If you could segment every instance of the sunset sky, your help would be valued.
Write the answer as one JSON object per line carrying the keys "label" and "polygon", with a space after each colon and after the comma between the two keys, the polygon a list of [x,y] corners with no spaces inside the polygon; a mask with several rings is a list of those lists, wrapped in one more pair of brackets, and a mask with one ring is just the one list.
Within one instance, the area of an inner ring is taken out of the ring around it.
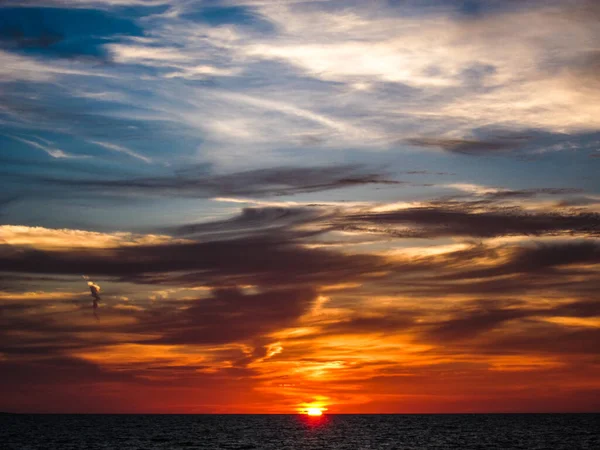
{"label": "sunset sky", "polygon": [[[534,412],[600,411],[600,2],[589,0],[456,0],[3,0],[0,9],[0,411],[29,412],[208,413],[292,413],[323,407],[329,413]],[[101,289],[97,311],[86,278]]]}

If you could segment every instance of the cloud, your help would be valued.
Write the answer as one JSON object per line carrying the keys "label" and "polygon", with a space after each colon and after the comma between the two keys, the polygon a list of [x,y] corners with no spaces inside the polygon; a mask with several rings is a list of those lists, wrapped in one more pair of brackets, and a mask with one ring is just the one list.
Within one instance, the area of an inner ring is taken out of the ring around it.
{"label": "cloud", "polygon": [[429,328],[426,332],[427,338],[439,342],[448,342],[473,338],[490,331],[509,321],[518,319],[532,315],[526,308],[503,308],[493,302],[480,301],[470,308],[466,305],[450,319],[445,321],[440,321]]}
{"label": "cloud", "polygon": [[409,330],[415,326],[417,312],[413,310],[403,310],[396,308],[390,308],[386,309],[371,311],[367,314],[355,313],[345,317],[341,320],[325,326],[321,330],[318,335],[320,337],[330,335],[343,335],[376,334],[384,336],[389,336],[398,334]]}
{"label": "cloud", "polygon": [[[348,223],[359,224],[358,232],[364,233],[365,223],[374,223],[376,232],[387,233],[386,221],[397,223],[409,222],[414,230],[399,230],[390,236],[428,238],[451,236],[472,238],[527,234],[594,233],[595,214],[583,214],[565,217],[548,214],[514,216],[511,208],[507,217],[497,212],[489,214],[470,212],[447,213],[444,209],[417,208],[370,214],[344,214],[338,210],[330,212],[325,208],[249,208],[230,220],[188,225],[170,231],[187,236],[189,240],[178,240],[162,235],[134,235],[127,233],[106,234],[68,230],[4,226],[5,244],[0,250],[0,270],[13,273],[66,274],[77,275],[83,273],[119,277],[123,279],[145,283],[213,285],[259,284],[268,286],[336,284],[341,280],[349,282],[381,276],[381,281],[410,273],[434,271],[436,280],[489,278],[514,273],[528,273],[564,266],[593,264],[597,259],[597,248],[592,241],[555,242],[551,241],[535,246],[520,242],[493,247],[484,245],[438,252],[400,251],[390,256],[365,253],[347,253],[314,245],[316,235],[323,237]],[[473,282],[468,285],[451,287],[462,292],[499,289],[488,282]],[[506,281],[503,289],[527,289],[524,285]],[[489,262],[468,270],[468,261],[476,262],[478,257]]]}
{"label": "cloud", "polygon": [[458,236],[482,238],[499,236],[520,235],[566,235],[571,234],[596,235],[600,224],[600,215],[592,212],[530,212],[518,207],[507,208],[495,207],[488,204],[440,202],[421,207],[407,208],[392,211],[350,214],[341,220],[341,228],[351,231],[379,232],[394,235],[398,237],[429,238],[448,236]]}
{"label": "cloud", "polygon": [[78,358],[62,357],[47,358],[35,361],[0,361],[0,367],[5,375],[2,382],[12,385],[28,384],[32,390],[34,386],[41,385],[57,384],[61,385],[73,383],[78,384],[83,382],[114,381],[132,380],[131,375],[127,373],[111,372],[103,369],[97,365]]}
{"label": "cloud", "polygon": [[88,248],[107,248],[131,245],[143,245],[179,242],[171,237],[166,235],[138,234],[127,232],[104,233],[73,229],[53,229],[41,227],[33,227],[13,225],[0,225],[0,243],[5,245],[29,247],[40,249],[65,249]]}
{"label": "cloud", "polygon": [[11,138],[19,141],[26,144],[31,147],[42,150],[43,151],[53,158],[81,158],[86,156],[79,155],[75,155],[69,154],[60,149],[46,145],[44,145],[34,141],[14,136],[10,136]]}
{"label": "cloud", "polygon": [[424,147],[432,147],[439,148],[446,151],[458,153],[477,154],[481,154],[502,152],[514,150],[520,146],[524,138],[489,140],[446,139],[426,138],[413,138],[405,140],[409,144]]}
{"label": "cloud", "polygon": [[206,167],[202,166],[181,171],[172,176],[158,176],[151,178],[145,178],[117,180],[86,180],[52,179],[46,180],[56,185],[75,186],[80,188],[110,190],[126,193],[140,193],[153,195],[184,196],[203,198],[223,196],[248,196],[261,197],[290,195],[373,184],[402,185],[401,181],[392,180],[380,173],[367,171],[361,166],[345,166],[315,167],[277,167],[217,175],[206,173]]}
{"label": "cloud", "polygon": [[464,349],[469,348],[476,351],[487,352],[495,352],[499,354],[523,353],[535,353],[550,354],[554,353],[597,354],[598,350],[589,345],[589,339],[599,335],[597,325],[588,328],[574,327],[557,327],[550,322],[545,322],[546,318],[561,317],[600,317],[600,311],[594,301],[577,301],[544,308],[529,307],[526,303],[516,301],[508,302],[479,300],[456,309],[450,318],[438,321],[428,318],[431,322],[414,329],[426,341],[448,345],[460,345]]}
{"label": "cloud", "polygon": [[33,58],[24,57],[0,50],[0,82],[9,82],[21,80],[36,82],[41,82],[53,80],[56,75],[61,73],[72,74],[83,74],[83,72],[64,67],[49,66]]}
{"label": "cloud", "polygon": [[483,351],[498,353],[504,353],[511,350],[520,354],[529,353],[579,355],[598,355],[598,347],[593,344],[600,338],[600,328],[583,329],[577,328],[571,329],[554,325],[549,325],[535,329],[527,333],[510,335],[504,337],[500,336],[490,342],[486,345],[482,346]]}
{"label": "cloud", "polygon": [[92,140],[91,143],[102,147],[110,150],[126,154],[132,157],[143,161],[147,163],[152,163],[152,159],[142,155],[126,147],[116,144]]}
{"label": "cloud", "polygon": [[[142,147],[157,155],[160,142],[177,142],[178,157],[198,151],[195,160],[209,161],[226,170],[239,169],[250,152],[254,167],[295,165],[304,161],[290,150],[309,151],[322,165],[338,159],[322,149],[336,149],[348,152],[388,149],[403,151],[406,145],[473,154],[496,153],[524,147],[530,132],[575,133],[596,131],[594,91],[581,93],[590,84],[573,82],[594,67],[594,56],[582,43],[593,41],[596,33],[584,14],[579,28],[554,11],[568,12],[564,5],[545,6],[538,2],[519,7],[492,8],[467,20],[451,8],[438,5],[420,9],[409,3],[393,6],[383,3],[371,8],[337,2],[233,3],[222,8],[191,3],[125,10],[116,6],[137,2],[64,2],[62,15],[85,4],[105,10],[92,12],[77,9],[74,17],[101,16],[94,27],[102,41],[89,44],[115,60],[96,68],[77,60],[63,61],[38,52],[35,58],[6,51],[0,54],[7,81],[29,80],[26,92],[36,91],[36,99],[5,94],[6,111],[14,125],[48,131],[61,130],[73,138],[67,145],[77,148],[91,140],[126,149],[148,158]],[[75,101],[81,93],[91,90],[111,92],[110,98],[86,98],[85,108]],[[49,82],[58,99],[48,104],[44,84]],[[567,30],[568,40],[556,42],[557,30]],[[510,45],[500,46],[498,36],[510,37]],[[123,141],[131,138],[145,141],[131,146]],[[152,130],[138,128],[151,119]],[[525,150],[534,151],[535,138]],[[88,75],[101,76],[91,84]],[[502,130],[498,135],[480,130]],[[540,23],[533,32],[528,23]],[[39,111],[44,102],[50,111]],[[102,114],[89,114],[94,107]]]}
{"label": "cloud", "polygon": [[[243,208],[239,215],[227,220],[184,225],[172,229],[166,230],[176,235],[183,236],[196,235],[204,239],[208,236],[215,238],[219,236],[237,236],[257,234],[262,234],[267,230],[272,237],[278,233],[289,238],[303,236],[307,237],[312,234],[324,232],[326,225],[322,223],[334,215],[325,208],[311,207],[299,207],[261,207]],[[304,224],[307,228],[302,231]]]}
{"label": "cloud", "polygon": [[542,195],[565,195],[579,193],[583,191],[581,189],[571,188],[541,188],[537,189],[522,189],[518,190],[504,189],[493,192],[485,193],[486,198],[497,199],[526,198],[536,197]]}
{"label": "cloud", "polygon": [[[372,307],[368,313],[350,313],[328,323],[323,323],[318,331],[310,335],[311,339],[329,338],[333,336],[375,334],[380,335],[383,340],[400,335],[410,335],[414,343],[442,345],[452,351],[469,349],[469,351],[486,350],[490,344],[496,347],[499,354],[519,350],[519,345],[500,348],[500,342],[525,340],[527,335],[540,336],[543,329],[555,326],[546,319],[558,318],[600,318],[600,306],[592,300],[565,301],[558,300],[554,303],[541,305],[533,302],[501,298],[484,300],[478,299],[449,304],[443,308],[422,302],[411,309],[390,308],[380,309]],[[587,328],[575,325],[574,329],[560,329],[561,334],[575,336],[594,332],[600,322],[597,320]],[[588,346],[581,351],[588,353],[592,347]]]}
{"label": "cloud", "polygon": [[[441,101],[409,111],[424,118],[444,117],[448,120],[470,120],[472,124],[508,124],[522,128],[571,129],[597,129],[593,116],[595,108],[590,98],[585,98],[583,85],[577,86],[571,82],[569,71],[577,55],[585,53],[587,39],[597,35],[593,17],[580,16],[574,21],[569,9],[559,4],[547,5],[531,2],[526,8],[509,7],[481,16],[474,20],[458,20],[442,6],[430,9],[430,14],[424,14],[406,5],[391,11],[384,7],[372,8],[326,8],[319,5],[277,7],[267,4],[260,8],[261,13],[282,29],[280,37],[249,46],[248,51],[252,55],[283,60],[300,68],[313,77],[350,84],[358,81],[374,84],[380,81],[401,83],[438,94]],[[505,144],[496,142],[488,143],[452,138],[437,142],[453,150],[501,149]],[[556,38],[556,29],[571,29],[570,38],[559,42]],[[540,24],[533,32],[527,25],[533,22]]]}
{"label": "cloud", "polygon": [[71,8],[80,8],[101,7],[107,8],[111,7],[134,6],[149,6],[170,4],[170,0],[3,0],[3,4],[9,6],[13,5],[22,7],[25,6],[37,6]]}
{"label": "cloud", "polygon": [[186,55],[180,52],[175,48],[145,46],[118,44],[108,44],[107,48],[115,62],[120,63],[165,63],[168,65],[179,62],[185,62],[187,59]]}
{"label": "cloud", "polygon": [[[148,386],[168,382],[184,387],[202,378],[213,390],[234,379],[247,389],[267,389],[275,384],[291,383],[301,396],[309,386],[330,384],[355,386],[346,395],[353,399],[356,388],[388,392],[396,377],[424,380],[422,373],[460,373],[472,377],[484,372],[483,379],[492,382],[492,372],[531,374],[546,371],[558,377],[557,367],[580,367],[579,372],[589,373],[585,361],[598,352],[589,340],[595,338],[599,311],[594,296],[597,291],[597,247],[594,242],[555,243],[535,246],[528,243],[479,244],[440,253],[398,253],[390,257],[306,248],[293,235],[294,228],[310,221],[310,212],[296,206],[287,216],[282,209],[260,208],[215,225],[230,230],[230,238],[241,229],[238,239],[210,241],[213,230],[195,230],[206,242],[86,249],[50,248],[44,251],[18,246],[1,248],[0,271],[8,276],[33,273],[78,275],[83,271],[102,277],[111,276],[110,290],[134,292],[127,302],[107,292],[101,325],[92,325],[85,311],[87,294],[72,296],[15,295],[0,299],[0,365],[33,378],[32,367],[43,367],[46,359],[75,358],[93,366],[83,378],[99,388],[122,377],[123,389],[142,391]],[[169,298],[150,300],[146,282],[170,288]],[[355,283],[348,290],[326,291],[327,299],[322,298],[324,287],[342,281]],[[244,236],[244,230],[254,222],[268,236]],[[60,376],[48,362],[48,381]],[[55,384],[34,377],[31,382],[46,387]],[[334,388],[322,387],[335,399],[339,393]],[[268,232],[271,219],[279,232]]]}
{"label": "cloud", "polygon": [[292,325],[311,308],[316,298],[316,293],[307,287],[297,289],[275,290],[246,295],[235,289],[220,289],[213,292],[213,296],[191,302],[186,309],[174,315],[152,319],[142,323],[141,327],[149,332],[160,333],[161,337],[150,342],[165,344],[193,344],[212,345],[243,341],[267,335],[272,332]]}
{"label": "cloud", "polygon": [[290,285],[302,285],[336,281],[340,279],[349,279],[382,271],[386,264],[381,258],[369,255],[347,255],[320,249],[307,249],[292,243],[283,238],[261,236],[244,238],[183,244],[122,247],[104,250],[87,249],[64,251],[30,249],[4,246],[0,248],[0,271],[33,273],[109,275],[126,279],[156,283],[174,283],[182,285],[229,285],[233,284]]}
{"label": "cloud", "polygon": [[460,275],[464,278],[476,278],[500,276],[514,274],[554,272],[557,268],[574,265],[594,265],[600,262],[600,247],[596,241],[591,241],[545,244],[530,246],[516,247],[507,261],[490,268],[475,269],[471,271],[465,271]]}

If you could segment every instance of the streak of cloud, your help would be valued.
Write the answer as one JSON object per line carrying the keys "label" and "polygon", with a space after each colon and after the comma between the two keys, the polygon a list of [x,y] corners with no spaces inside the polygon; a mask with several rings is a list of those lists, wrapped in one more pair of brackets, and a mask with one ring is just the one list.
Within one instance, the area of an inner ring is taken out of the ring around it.
{"label": "streak of cloud", "polygon": [[279,167],[250,170],[220,175],[207,173],[206,167],[202,166],[177,173],[173,176],[159,176],[152,178],[105,180],[89,180],[51,179],[47,181],[59,186],[66,186],[93,189],[113,190],[122,193],[139,193],[151,195],[182,196],[201,198],[209,198],[217,196],[251,196],[258,197],[281,196],[324,191],[335,189],[368,185],[403,185],[402,181],[394,180],[381,173],[367,170],[360,166],[345,165],[347,166],[313,167]]}

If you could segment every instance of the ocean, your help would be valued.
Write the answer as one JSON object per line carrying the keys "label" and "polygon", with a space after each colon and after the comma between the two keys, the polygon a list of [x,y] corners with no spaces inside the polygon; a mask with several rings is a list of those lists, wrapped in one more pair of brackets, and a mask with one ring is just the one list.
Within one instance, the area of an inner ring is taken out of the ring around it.
{"label": "ocean", "polygon": [[588,449],[600,449],[600,414],[467,414],[445,415],[326,415],[319,417],[291,415],[33,415],[0,415],[0,449],[41,449],[45,450],[98,449],[139,450],[176,449],[287,449],[291,450],[320,449],[350,450],[371,449],[529,449],[563,449],[567,450]]}

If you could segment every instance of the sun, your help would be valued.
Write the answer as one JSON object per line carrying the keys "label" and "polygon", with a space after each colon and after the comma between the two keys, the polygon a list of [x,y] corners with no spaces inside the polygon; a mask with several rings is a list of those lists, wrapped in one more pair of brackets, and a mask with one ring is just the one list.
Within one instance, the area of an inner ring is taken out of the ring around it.
{"label": "sun", "polygon": [[298,414],[315,417],[323,416],[325,411],[327,411],[326,403],[320,399],[316,399],[318,400],[313,402],[308,402],[299,404],[296,410]]}
{"label": "sun", "polygon": [[306,410],[306,414],[310,416],[320,416],[323,414],[323,410],[321,408],[311,407],[313,408],[309,408]]}

